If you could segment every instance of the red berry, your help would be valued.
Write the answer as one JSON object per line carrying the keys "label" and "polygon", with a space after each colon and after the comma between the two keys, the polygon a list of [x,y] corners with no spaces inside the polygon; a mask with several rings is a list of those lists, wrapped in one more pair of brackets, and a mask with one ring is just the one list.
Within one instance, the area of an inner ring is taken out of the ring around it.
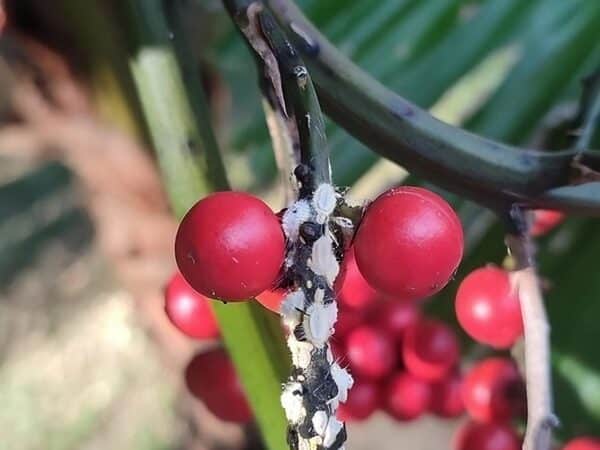
{"label": "red berry", "polygon": [[508,273],[496,267],[488,266],[476,270],[469,274],[461,283],[457,292],[455,307],[458,320],[463,329],[475,340],[498,349],[510,348],[523,333],[523,325],[519,300],[516,290],[511,285]]}
{"label": "red berry", "polygon": [[256,299],[261,305],[275,313],[279,313],[281,305],[286,293],[283,289],[276,289],[274,290],[267,290],[256,296]]}
{"label": "red berry", "polygon": [[466,409],[473,418],[480,421],[506,421],[523,412],[524,406],[524,387],[522,379],[514,363],[509,358],[493,357],[484,360],[471,369],[464,380],[463,389],[463,398]]}
{"label": "red berry", "polygon": [[420,314],[416,305],[412,302],[405,302],[399,301],[387,300],[382,302],[378,305],[370,319],[371,324],[376,328],[384,330],[399,342],[401,340],[407,328],[417,322]]}
{"label": "red berry", "polygon": [[455,365],[459,358],[460,349],[458,341],[452,329],[440,321],[432,319],[423,319],[407,329],[402,342],[402,354],[405,366],[414,375],[429,381],[438,381],[445,377]]}
{"label": "red berry", "polygon": [[598,438],[583,436],[584,437],[579,437],[572,440],[566,443],[562,450],[600,450],[600,439]]}
{"label": "red berry", "polygon": [[348,336],[346,341],[347,349],[347,355],[351,369],[357,375],[366,378],[376,380],[388,375],[396,365],[396,355],[394,351],[394,346],[393,339],[383,331],[375,329],[367,325],[363,325],[353,330]]}
{"label": "red berry", "polygon": [[219,335],[219,328],[213,311],[208,299],[197,292],[188,284],[180,273],[176,272],[168,283],[165,293],[165,310],[167,316],[176,328],[189,337],[197,339],[216,339]]}
{"label": "red berry", "polygon": [[343,339],[354,329],[363,323],[365,319],[365,315],[361,312],[356,310],[342,309],[339,313],[337,321],[335,324],[335,331],[334,338],[339,340]]}
{"label": "red berry", "polygon": [[533,212],[534,215],[532,224],[530,230],[530,234],[535,237],[545,234],[554,228],[561,223],[564,219],[565,215],[561,212],[553,210],[537,210]]}
{"label": "red berry", "polygon": [[455,450],[521,450],[521,443],[519,438],[515,432],[507,425],[495,423],[484,423],[468,422],[458,430],[455,441]]}
{"label": "red berry", "polygon": [[336,281],[336,290],[338,294],[338,299],[341,307],[344,308],[364,311],[368,309],[376,303],[378,299],[378,292],[369,285],[359,270],[356,261],[353,249],[349,249],[345,255],[342,264],[341,274]]}
{"label": "red berry", "polygon": [[405,421],[414,420],[425,412],[429,405],[431,397],[431,392],[430,387],[427,382],[407,372],[399,372],[390,377],[384,391],[383,400],[386,412],[398,420]]}
{"label": "red berry", "polygon": [[175,253],[178,266],[182,274],[194,289],[208,297],[231,301],[247,300],[272,287],[279,273],[284,258],[285,240],[278,218],[261,200],[248,194],[237,192],[219,192],[210,195],[196,203],[188,212],[180,224],[175,241]]}
{"label": "red berry", "polygon": [[347,361],[347,354],[345,346],[342,342],[338,341],[334,338],[329,341],[330,348],[332,353],[335,360],[340,361]]}
{"label": "red berry", "polygon": [[337,413],[338,418],[343,421],[363,421],[370,417],[373,412],[378,408],[380,401],[379,389],[376,383],[369,381],[360,379],[356,379],[353,386],[349,392],[348,397],[346,402],[340,404]]}
{"label": "red berry", "polygon": [[441,381],[435,383],[431,386],[432,392],[432,398],[430,407],[430,411],[439,416],[449,418],[460,416],[464,411],[464,405],[462,397],[462,387],[463,379],[459,372],[455,371]]}
{"label": "red berry", "polygon": [[252,413],[238,379],[233,365],[223,349],[217,349],[195,355],[188,365],[185,371],[185,379],[187,387],[193,396],[201,400],[213,414],[222,420],[239,423],[246,423],[252,419]]}
{"label": "red berry", "polygon": [[461,224],[455,212],[441,197],[423,188],[404,186],[387,191],[379,197],[368,207],[356,235],[354,247],[358,266],[362,274],[371,286],[384,293],[402,299],[419,299],[431,296],[441,290],[448,282],[459,265],[463,251],[463,234]]}

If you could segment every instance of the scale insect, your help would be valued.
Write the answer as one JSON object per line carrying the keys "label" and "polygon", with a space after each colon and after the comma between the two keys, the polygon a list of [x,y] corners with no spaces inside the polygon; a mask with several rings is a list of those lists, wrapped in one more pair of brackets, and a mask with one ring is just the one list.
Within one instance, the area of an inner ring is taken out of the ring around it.
{"label": "scale insect", "polygon": [[312,215],[311,204],[306,200],[298,200],[287,209],[283,215],[281,222],[281,225],[284,233],[290,242],[295,242],[298,238],[300,227],[303,223],[309,221]]}
{"label": "scale insect", "polygon": [[313,244],[311,256],[308,266],[315,274],[320,275],[326,278],[329,286],[333,286],[340,269],[333,247],[334,244],[331,233],[327,233],[322,236]]}
{"label": "scale insect", "polygon": [[315,210],[317,223],[323,224],[326,223],[329,217],[333,212],[337,204],[337,194],[334,187],[331,184],[323,183],[318,186],[313,195],[312,202],[312,206]]}

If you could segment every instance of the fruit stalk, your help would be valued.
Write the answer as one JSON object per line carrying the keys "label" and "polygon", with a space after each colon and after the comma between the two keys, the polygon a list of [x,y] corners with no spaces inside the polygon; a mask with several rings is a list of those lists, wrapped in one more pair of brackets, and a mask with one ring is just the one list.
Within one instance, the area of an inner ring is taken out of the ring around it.
{"label": "fruit stalk", "polygon": [[283,388],[281,400],[288,422],[288,443],[291,449],[306,449],[319,448],[333,450],[342,448],[346,439],[345,424],[336,418],[337,405],[346,398],[353,381],[351,377],[334,359],[328,342],[337,318],[337,306],[333,285],[339,270],[339,241],[334,235],[332,216],[340,197],[332,185],[323,121],[318,101],[308,72],[297,52],[289,43],[272,16],[257,2],[248,4],[243,9],[236,9],[235,2],[226,2],[232,17],[255,52],[268,104],[287,125],[289,141],[299,143],[300,164],[296,166],[292,180],[297,189],[297,199],[287,209],[282,218],[282,224],[288,243],[284,267],[283,283],[289,290],[282,303],[281,312],[283,322],[289,332],[287,341],[292,357],[293,371]]}
{"label": "fruit stalk", "polygon": [[[506,243],[516,264],[516,269],[511,275],[512,281],[518,291],[524,326],[525,374],[527,398],[527,426],[523,446],[523,450],[547,450],[551,449],[552,428],[558,425],[558,420],[554,414],[550,364],[550,343],[549,338],[550,328],[535,267],[534,248],[528,233],[524,232],[506,235]],[[520,209],[516,215],[523,217]],[[520,230],[524,227],[514,227]]]}

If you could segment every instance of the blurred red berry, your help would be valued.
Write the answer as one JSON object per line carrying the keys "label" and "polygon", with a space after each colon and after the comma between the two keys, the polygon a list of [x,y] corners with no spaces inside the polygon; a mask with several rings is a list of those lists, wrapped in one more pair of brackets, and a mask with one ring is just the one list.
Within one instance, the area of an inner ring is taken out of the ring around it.
{"label": "blurred red berry", "polygon": [[463,398],[467,412],[475,419],[481,421],[508,421],[516,415],[522,414],[524,409],[524,384],[516,366],[510,358],[494,357],[482,361],[472,368],[465,378],[463,386]]}
{"label": "blurred red berry", "polygon": [[192,287],[207,297],[230,301],[247,300],[272,287],[278,275],[283,262],[285,245],[284,235],[278,218],[263,201],[248,194],[239,192],[219,192],[210,195],[197,202],[188,212],[180,223],[175,242],[175,254],[178,266],[182,274]]}
{"label": "blurred red berry", "polygon": [[360,311],[365,311],[377,303],[379,295],[376,290],[371,287],[360,272],[356,263],[354,250],[351,248],[346,253],[343,260],[341,272],[344,275],[340,275],[336,281],[336,289],[338,296],[340,307]]}
{"label": "blurred red berry", "polygon": [[428,409],[431,398],[431,390],[429,384],[425,381],[407,372],[398,372],[390,377],[384,390],[383,397],[384,408],[390,415],[398,420],[405,421],[413,420],[419,417]]}
{"label": "blurred red berry", "polygon": [[377,198],[367,209],[355,237],[354,246],[357,264],[362,274],[371,286],[384,293],[402,299],[419,299],[431,296],[439,291],[447,284],[459,265],[463,252],[463,232],[459,218],[447,202],[436,194],[423,188],[404,186],[387,191]]}
{"label": "blurred red berry", "polygon": [[335,336],[330,339],[329,343],[331,351],[335,360],[343,362],[347,362],[347,352],[343,341],[338,341]]}
{"label": "blurred red berry", "polygon": [[355,310],[345,309],[339,310],[337,322],[335,324],[335,330],[334,339],[342,340],[354,329],[360,325],[365,321],[365,316],[363,312]]}
{"label": "blurred red berry", "polygon": [[349,334],[346,341],[346,347],[347,355],[352,372],[361,377],[374,380],[379,379],[391,373],[396,364],[396,356],[393,339],[385,332],[366,325],[361,325]]}
{"label": "blurred red berry", "polygon": [[459,343],[453,330],[441,321],[433,319],[423,319],[408,328],[402,341],[402,355],[406,369],[416,376],[429,381],[437,381],[443,379],[457,363],[460,355]]}
{"label": "blurred red berry", "polygon": [[454,371],[442,380],[432,384],[431,388],[432,392],[432,396],[430,408],[431,412],[441,417],[450,418],[459,416],[463,413],[465,409],[462,397],[462,387],[463,379],[461,375],[458,371]]}
{"label": "blurred red berry", "polygon": [[271,311],[279,314],[280,310],[281,304],[285,296],[285,290],[281,289],[277,289],[273,290],[267,290],[256,296],[256,300],[263,306]]}
{"label": "blurred red berry", "polygon": [[180,273],[176,272],[167,285],[165,292],[165,307],[166,315],[176,328],[189,337],[196,339],[216,339],[219,335],[219,328],[213,311],[208,299],[196,291],[188,284]]}
{"label": "blurred red berry", "polygon": [[187,387],[193,396],[201,400],[214,415],[225,421],[240,423],[249,422],[252,418],[252,413],[235,371],[234,367],[225,351],[221,349],[217,349],[195,355],[188,365],[185,371],[185,379]]}
{"label": "blurred red berry", "polygon": [[379,389],[376,383],[366,380],[356,379],[353,386],[349,392],[347,401],[340,404],[337,413],[337,417],[343,421],[363,421],[370,417],[375,410],[379,407],[380,401],[380,396]]}
{"label": "blurred red berry", "polygon": [[498,349],[510,348],[523,333],[523,325],[519,300],[516,290],[511,285],[508,272],[496,267],[488,266],[473,271],[462,281],[457,292],[455,306],[457,318],[463,329],[475,340]]}
{"label": "blurred red berry", "polygon": [[508,425],[495,423],[484,423],[468,422],[461,427],[457,432],[455,440],[455,450],[521,450],[521,442],[518,436]]}
{"label": "blurred red berry", "polygon": [[590,437],[586,436],[582,436],[567,442],[561,450],[600,450],[600,438]]}
{"label": "blurred red berry", "polygon": [[562,212],[553,210],[535,210],[533,213],[533,221],[530,230],[530,234],[535,237],[543,235],[547,233],[558,225],[564,220],[565,216]]}
{"label": "blurred red berry", "polygon": [[396,340],[400,341],[408,327],[414,324],[418,321],[420,314],[418,308],[414,302],[387,300],[377,305],[371,316],[369,321],[375,328],[384,330]]}

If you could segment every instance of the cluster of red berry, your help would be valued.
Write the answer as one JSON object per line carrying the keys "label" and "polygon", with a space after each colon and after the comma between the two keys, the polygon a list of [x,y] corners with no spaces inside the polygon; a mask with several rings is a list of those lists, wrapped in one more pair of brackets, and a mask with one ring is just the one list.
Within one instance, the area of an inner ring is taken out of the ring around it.
{"label": "cluster of red berry", "polygon": [[456,418],[466,412],[473,418],[459,430],[454,447],[459,450],[516,450],[520,448],[520,439],[507,424],[508,420],[523,411],[523,383],[516,368],[510,359],[497,357],[482,360],[464,376],[459,366],[460,346],[457,336],[450,327],[437,319],[424,317],[419,307],[421,302],[390,297],[373,289],[364,278],[350,253],[345,259],[346,271],[344,282],[339,291],[340,315],[333,340],[334,352],[339,359],[347,361],[355,378],[355,386],[349,391],[348,401],[340,406],[339,414],[345,421],[359,421],[367,419],[375,410],[381,409],[397,420],[403,422],[413,420],[428,412],[443,418]]}
{"label": "cluster of red berry", "polygon": [[[509,421],[524,414],[524,386],[516,366],[506,357],[493,357],[480,361],[464,376],[459,366],[460,352],[458,339],[451,328],[437,319],[423,317],[418,302],[440,291],[453,275],[462,257],[463,235],[458,217],[442,198],[422,188],[402,187],[385,192],[369,206],[354,237],[353,246],[347,251],[335,287],[339,300],[340,312],[331,344],[335,356],[350,366],[355,382],[346,402],[337,411],[341,419],[349,421],[365,420],[377,409],[382,409],[399,421],[413,420],[428,411],[440,417],[457,417],[466,410],[472,419],[459,430],[455,443],[456,450],[518,450],[521,440],[509,425]],[[196,339],[218,339],[219,329],[207,297],[233,302],[255,298],[268,309],[278,313],[286,292],[276,287],[285,255],[286,242],[279,218],[260,200],[244,193],[224,192],[211,195],[197,203],[183,219],[178,232],[175,247],[178,266],[185,279],[176,273],[166,291],[166,312],[173,324],[185,334]],[[522,334],[523,329],[518,296],[506,271],[490,266],[474,271],[463,280],[457,293],[456,310],[459,323],[473,339],[496,349],[509,349]],[[251,412],[231,362],[223,350],[217,349],[196,355],[186,369],[186,382],[191,393],[201,399],[216,416],[228,421],[245,422],[251,420]],[[532,229],[534,235],[541,235],[556,225],[563,217],[551,211],[536,213]],[[568,444],[565,450],[598,450],[598,441],[581,438]]]}
{"label": "cluster of red berry", "polygon": [[[252,418],[252,413],[233,365],[226,352],[219,346],[206,351],[198,353],[190,360],[185,371],[185,382],[192,395],[202,401],[215,416],[225,421],[240,423],[249,422]],[[178,271],[168,283],[165,293],[165,311],[172,324],[186,336],[199,341],[211,341],[217,344],[220,334],[219,327],[209,299],[194,290]]]}

